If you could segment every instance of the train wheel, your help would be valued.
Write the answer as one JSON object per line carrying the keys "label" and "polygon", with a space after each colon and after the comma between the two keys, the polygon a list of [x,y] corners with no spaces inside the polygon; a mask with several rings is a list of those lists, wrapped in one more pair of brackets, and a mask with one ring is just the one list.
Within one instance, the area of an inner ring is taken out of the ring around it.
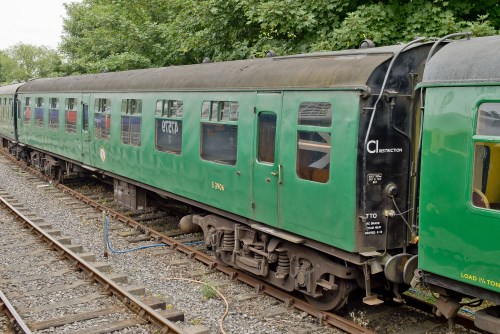
{"label": "train wheel", "polygon": [[351,284],[349,280],[339,278],[335,277],[335,282],[339,287],[335,290],[323,290],[323,294],[321,297],[317,298],[304,294],[306,300],[315,308],[323,311],[338,310],[347,303],[348,297],[351,290]]}

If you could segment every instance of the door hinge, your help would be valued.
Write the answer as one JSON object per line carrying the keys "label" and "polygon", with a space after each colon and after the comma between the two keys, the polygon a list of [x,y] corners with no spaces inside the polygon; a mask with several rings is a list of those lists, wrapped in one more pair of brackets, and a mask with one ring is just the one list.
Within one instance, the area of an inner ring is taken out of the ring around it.
{"label": "door hinge", "polygon": [[255,202],[252,201],[251,204],[251,208],[254,209],[255,209]]}
{"label": "door hinge", "polygon": [[257,113],[257,109],[255,105],[253,108],[254,115],[255,114]]}

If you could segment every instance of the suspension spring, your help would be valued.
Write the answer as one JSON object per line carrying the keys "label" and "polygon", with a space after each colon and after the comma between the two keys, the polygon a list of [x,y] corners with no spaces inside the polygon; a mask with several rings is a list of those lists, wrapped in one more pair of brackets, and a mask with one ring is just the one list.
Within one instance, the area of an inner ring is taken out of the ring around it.
{"label": "suspension spring", "polygon": [[235,242],[235,238],[234,231],[230,232],[225,232],[223,235],[223,241],[222,246],[227,249],[229,248],[230,249],[234,248]]}
{"label": "suspension spring", "polygon": [[290,260],[287,254],[283,252],[281,252],[280,254],[279,252],[278,261],[277,272],[280,273],[289,273],[290,269]]}

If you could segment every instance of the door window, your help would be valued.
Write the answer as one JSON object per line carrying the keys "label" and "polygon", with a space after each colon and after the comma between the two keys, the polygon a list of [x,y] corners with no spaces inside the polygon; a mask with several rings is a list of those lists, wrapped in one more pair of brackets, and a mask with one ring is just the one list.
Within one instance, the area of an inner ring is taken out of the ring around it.
{"label": "door window", "polygon": [[275,159],[276,131],[276,127],[277,117],[275,113],[268,112],[264,112],[259,114],[258,119],[258,161],[268,163],[274,163]]}
{"label": "door window", "polygon": [[84,131],[88,131],[89,129],[89,119],[88,104],[86,103],[84,103],[82,108],[83,112],[83,123],[82,130]]}
{"label": "door window", "polygon": [[471,201],[474,206],[482,208],[500,210],[500,189],[498,185],[500,182],[500,103],[484,103],[479,106],[477,119],[476,134],[474,137],[474,157],[472,189]]}

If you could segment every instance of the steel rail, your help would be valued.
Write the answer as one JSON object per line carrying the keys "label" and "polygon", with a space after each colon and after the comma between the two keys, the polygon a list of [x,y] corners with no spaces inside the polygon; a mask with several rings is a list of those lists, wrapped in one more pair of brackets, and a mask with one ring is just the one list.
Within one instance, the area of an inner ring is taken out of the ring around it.
{"label": "steel rail", "polygon": [[[420,310],[431,315],[436,315],[433,311],[433,305],[430,303],[420,299],[413,296],[408,295],[404,294],[403,299],[405,300],[405,304],[409,306]],[[465,328],[477,331],[478,330],[474,323],[474,319],[460,313],[453,319],[455,323],[460,325]]]}
{"label": "steel rail", "polygon": [[[138,230],[149,236],[157,242],[161,242],[170,246],[170,248],[177,250],[205,264],[210,269],[215,269],[227,275],[232,279],[235,279],[255,288],[256,291],[265,293],[284,302],[288,306],[292,306],[317,318],[320,324],[327,324],[351,334],[375,334],[375,332],[346,319],[334,313],[318,310],[307,302],[282,290],[233,268],[218,264],[214,258],[200,251],[195,250],[185,245],[180,241],[167,236],[161,232],[155,230],[144,225],[121,213],[95,201],[62,184],[57,184],[56,187],[62,191],[67,193],[98,210],[107,212],[109,216]],[[3,154],[22,168],[29,171],[49,182],[50,178],[36,169],[27,166],[21,162],[19,162],[12,156]]]}
{"label": "steel rail", "polygon": [[161,232],[157,231],[138,222],[133,219],[103,205],[81,194],[66,186],[60,184],[56,186],[64,192],[68,193],[98,210],[106,211],[109,216],[138,230],[149,236],[157,242],[162,242],[179,251],[207,265],[209,269],[216,269],[227,275],[232,279],[236,279],[253,287],[259,292],[263,292],[277,299],[281,300],[287,304],[316,317],[322,324],[328,324],[352,334],[372,334],[373,332],[333,313],[329,312],[320,311],[316,309],[308,303],[281,290],[271,285],[235,269],[227,266],[219,265],[214,258],[200,251],[195,250],[180,241],[167,236]]}
{"label": "steel rail", "polygon": [[14,329],[18,332],[26,334],[30,334],[32,333],[26,324],[23,320],[9,301],[7,297],[0,290],[0,310],[5,313],[9,321],[8,329]]}
{"label": "steel rail", "polygon": [[161,316],[154,310],[131,294],[120,287],[119,285],[97,270],[89,263],[71,251],[61,243],[54,238],[39,227],[26,216],[12,205],[2,196],[0,196],[0,203],[19,218],[21,219],[23,224],[27,226],[30,231],[34,233],[42,240],[49,244],[51,248],[57,251],[62,258],[65,258],[71,262],[74,270],[79,269],[86,273],[88,280],[92,280],[100,284],[103,288],[103,293],[109,295],[113,295],[117,298],[128,308],[132,311],[161,329],[161,333],[175,333],[184,334],[185,331],[169,320]]}

